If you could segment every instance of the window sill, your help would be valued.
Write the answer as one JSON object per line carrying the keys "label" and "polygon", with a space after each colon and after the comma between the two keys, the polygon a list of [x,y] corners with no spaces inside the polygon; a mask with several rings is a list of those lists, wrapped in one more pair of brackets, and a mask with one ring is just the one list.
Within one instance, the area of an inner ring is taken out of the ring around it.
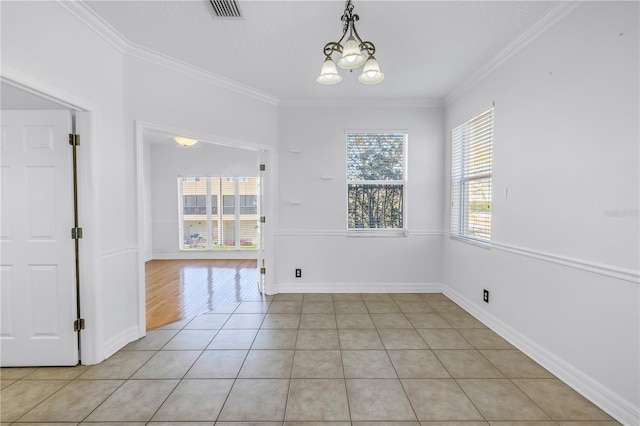
{"label": "window sill", "polygon": [[358,238],[362,237],[369,238],[373,237],[384,238],[388,238],[407,237],[409,232],[405,229],[398,229],[386,230],[374,229],[372,230],[364,229],[362,230],[347,230],[346,236],[349,238]]}
{"label": "window sill", "polygon": [[491,249],[491,242],[489,241],[485,241],[466,237],[462,236],[456,236],[452,235],[451,234],[450,239],[461,242],[476,246],[482,248],[487,249]]}
{"label": "window sill", "polygon": [[191,249],[179,249],[179,252],[186,253],[198,253],[202,252],[211,253],[230,253],[228,252],[237,253],[241,253],[245,252],[250,253],[254,253],[258,251],[258,248],[248,249],[200,249],[195,248]]}

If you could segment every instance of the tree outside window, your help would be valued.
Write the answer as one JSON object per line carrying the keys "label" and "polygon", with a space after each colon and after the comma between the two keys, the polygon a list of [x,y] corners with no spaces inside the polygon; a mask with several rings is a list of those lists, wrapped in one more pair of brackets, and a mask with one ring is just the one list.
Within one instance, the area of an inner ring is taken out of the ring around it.
{"label": "tree outside window", "polygon": [[347,196],[348,214],[347,221],[349,230],[384,229],[405,229],[405,190],[406,168],[405,164],[406,134],[400,133],[347,133]]}

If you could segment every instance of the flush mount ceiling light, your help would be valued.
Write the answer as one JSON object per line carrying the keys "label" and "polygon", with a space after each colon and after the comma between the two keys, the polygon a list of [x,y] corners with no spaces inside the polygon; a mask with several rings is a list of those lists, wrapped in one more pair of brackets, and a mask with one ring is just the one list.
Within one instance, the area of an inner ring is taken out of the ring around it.
{"label": "flush mount ceiling light", "polygon": [[[324,47],[325,58],[320,75],[316,80],[319,84],[338,84],[343,78],[338,74],[336,66],[331,56],[335,52],[341,53],[341,57],[337,62],[337,66],[343,69],[352,70],[364,66],[362,72],[359,77],[359,81],[364,84],[375,84],[379,83],[384,79],[384,75],[380,70],[378,63],[374,56],[375,52],[375,47],[373,43],[369,41],[363,41],[356,30],[355,22],[359,20],[359,16],[353,13],[354,7],[351,0],[347,0],[345,6],[345,10],[341,18],[343,25],[343,33],[341,38],[336,42],[328,42]],[[344,44],[341,44],[347,35],[349,31],[349,35]]]}
{"label": "flush mount ceiling light", "polygon": [[184,137],[177,136],[173,138],[175,142],[182,146],[187,147],[191,146],[197,143],[198,141],[197,139],[193,139]]}

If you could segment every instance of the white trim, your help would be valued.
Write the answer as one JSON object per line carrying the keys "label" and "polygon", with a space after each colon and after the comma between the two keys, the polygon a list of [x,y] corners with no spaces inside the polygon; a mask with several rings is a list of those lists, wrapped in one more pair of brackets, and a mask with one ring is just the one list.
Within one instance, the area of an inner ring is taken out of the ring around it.
{"label": "white trim", "polygon": [[628,425],[635,425],[640,424],[640,408],[622,397],[571,365],[488,312],[479,308],[468,299],[447,285],[442,285],[442,293],[490,328],[521,351],[527,355],[575,390],[622,423]]}
{"label": "white trim", "polygon": [[521,34],[492,59],[483,66],[462,84],[461,84],[444,98],[444,104],[447,106],[465,93],[470,90],[478,83],[493,72],[509,59],[514,56],[532,42],[572,12],[581,5],[584,1],[560,1],[540,19]]}
{"label": "white trim", "polygon": [[425,282],[411,283],[308,283],[297,283],[286,282],[276,284],[277,293],[441,293],[442,287],[442,283],[429,283]]}
{"label": "white trim", "polygon": [[402,228],[398,229],[396,228],[380,229],[372,228],[374,229],[366,228],[355,228],[347,231],[346,237],[351,238],[401,238],[408,237],[408,233],[407,230]]}
{"label": "white trim", "polygon": [[95,105],[77,97],[46,84],[20,71],[5,64],[0,64],[0,81],[7,84],[61,105],[71,110],[89,112],[95,112],[97,109]]}
{"label": "white trim", "polygon": [[[288,229],[282,229],[275,232],[275,237],[307,237],[311,236],[324,237],[358,237],[358,235],[353,235],[356,231],[338,230],[312,230],[306,229],[302,230]],[[409,229],[405,230],[399,230],[401,232],[407,236],[412,237],[439,237],[447,235],[446,232],[434,230],[414,230]],[[381,232],[380,234],[368,235],[369,236],[400,236],[396,233],[385,234]],[[398,230],[392,230],[397,232]]]}
{"label": "white trim", "polygon": [[309,99],[305,100],[281,100],[278,106],[289,108],[386,108],[442,108],[446,105],[443,100],[438,98],[411,99],[407,98],[382,98],[380,99],[353,99],[343,100],[333,99],[313,100]]}
{"label": "white trim", "polygon": [[640,272],[635,270],[579,259],[533,249],[529,249],[508,244],[491,241],[491,248],[528,257],[569,267],[618,279],[638,284],[640,284]]}
{"label": "white trim", "polygon": [[130,42],[125,54],[162,66],[169,68],[212,84],[246,96],[268,104],[276,106],[279,104],[279,98],[273,95],[245,85],[203,69],[178,60]]}
{"label": "white trim", "polygon": [[104,358],[101,360],[97,360],[96,363],[108,358],[117,352],[129,343],[134,341],[145,336],[147,334],[144,332],[140,333],[138,326],[133,326],[123,330],[119,333],[105,342],[103,349]]}
{"label": "white trim", "polygon": [[471,238],[465,236],[459,235],[450,235],[450,239],[456,241],[476,246],[482,248],[487,249],[491,249],[491,241],[487,241]]}
{"label": "white trim", "polygon": [[272,105],[278,105],[280,99],[275,96],[239,83],[224,77],[186,63],[131,42],[106,22],[82,1],[60,1],[59,3],[87,26],[122,53],[134,57],[166,67],[226,89],[233,91]]}
{"label": "white trim", "polygon": [[[557,264],[572,268],[613,278],[629,282],[635,284],[640,284],[640,271],[608,264],[600,263],[539,250],[516,246],[511,244],[492,241],[488,245],[482,244],[469,244],[484,249],[498,250],[526,257]],[[442,231],[442,234],[449,237],[451,241],[468,243],[471,241],[461,239],[454,236],[448,231]]]}
{"label": "white trim", "polygon": [[138,246],[130,246],[132,247],[128,247],[103,253],[99,256],[103,259],[106,259],[116,257],[123,255],[134,254],[138,252]]}
{"label": "white trim", "polygon": [[147,255],[146,252],[151,250],[146,245],[146,241],[145,237],[147,232],[144,201],[146,188],[145,188],[144,134],[144,127],[137,122],[134,122],[135,163],[136,187],[137,241],[138,245],[137,268],[137,283],[138,303],[137,310],[138,334],[143,337],[146,332],[146,280],[145,263]]}
{"label": "white trim", "polygon": [[227,147],[238,148],[253,151],[263,151],[272,149],[270,146],[238,139],[229,138],[202,133],[193,130],[138,120],[135,121],[136,128],[143,132],[139,135],[142,137],[145,129],[166,133],[172,135],[179,135],[199,140],[200,142],[213,144]]}
{"label": "white trim", "polygon": [[109,24],[83,3],[83,1],[66,1],[58,0],[58,4],[65,8],[83,23],[120,52],[125,53],[127,49],[128,43],[127,39],[113,27]]}

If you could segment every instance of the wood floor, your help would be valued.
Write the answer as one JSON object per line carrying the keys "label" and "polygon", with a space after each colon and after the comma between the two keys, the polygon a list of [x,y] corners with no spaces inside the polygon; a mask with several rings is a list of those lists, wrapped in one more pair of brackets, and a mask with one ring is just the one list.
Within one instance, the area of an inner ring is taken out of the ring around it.
{"label": "wood floor", "polygon": [[153,260],[145,263],[146,285],[146,311],[147,331],[199,314],[210,311],[218,306],[225,305],[260,296],[257,285],[257,269],[255,260]]}

